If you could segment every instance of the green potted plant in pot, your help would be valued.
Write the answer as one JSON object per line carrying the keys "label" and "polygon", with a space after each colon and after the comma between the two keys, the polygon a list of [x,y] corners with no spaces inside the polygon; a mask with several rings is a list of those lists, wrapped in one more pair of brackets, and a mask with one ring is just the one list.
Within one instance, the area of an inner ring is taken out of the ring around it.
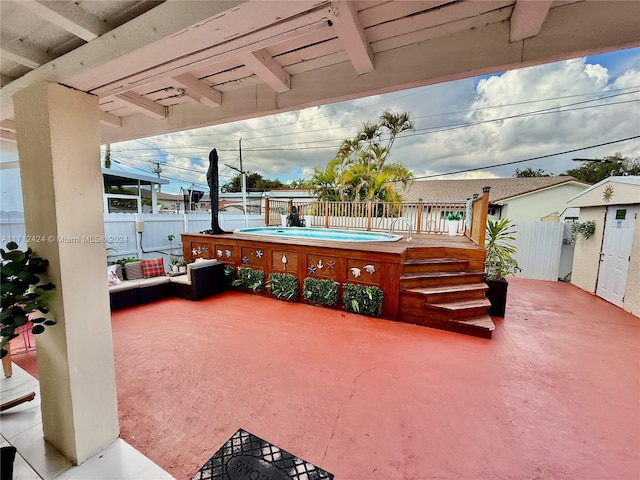
{"label": "green potted plant in pot", "polygon": [[31,330],[33,334],[41,334],[47,326],[55,325],[55,321],[44,316],[48,313],[48,307],[55,291],[53,283],[44,281],[42,277],[46,273],[49,264],[48,260],[35,256],[30,248],[25,251],[19,250],[16,242],[9,242],[4,249],[0,249],[2,260],[0,269],[1,275],[1,297],[0,330],[2,338],[0,342],[0,356],[3,360],[3,367],[5,367],[5,376],[11,376],[10,349],[10,341],[18,336],[17,329],[29,323],[33,324]]}
{"label": "green potted plant in pot", "polygon": [[172,243],[175,238],[174,234],[170,234],[166,237],[170,243],[170,253],[169,258],[170,262],[170,268],[171,272],[175,273],[179,271],[179,264],[182,259],[182,255],[176,255],[174,251],[173,243]]}
{"label": "green potted plant in pot", "polygon": [[451,237],[457,235],[459,227],[459,224],[462,219],[462,214],[455,212],[456,213],[451,212],[446,217],[446,221],[448,229],[448,233]]}
{"label": "green potted plant in pot", "polygon": [[508,283],[506,277],[521,271],[515,258],[516,248],[513,244],[515,240],[516,226],[508,219],[493,221],[488,219],[486,229],[486,242],[485,281],[488,285],[487,296],[491,304],[489,315],[503,318],[505,314]]}

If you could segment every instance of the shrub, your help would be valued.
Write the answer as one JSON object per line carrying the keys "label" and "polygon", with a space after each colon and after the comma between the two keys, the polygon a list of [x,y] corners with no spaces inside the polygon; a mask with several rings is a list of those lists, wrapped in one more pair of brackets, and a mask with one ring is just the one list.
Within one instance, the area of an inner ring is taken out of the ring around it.
{"label": "shrub", "polygon": [[269,275],[267,286],[271,294],[276,298],[294,302],[298,300],[298,280],[296,276],[291,274],[273,273]]}
{"label": "shrub", "polygon": [[338,305],[338,283],[330,280],[312,278],[311,276],[304,279],[303,296],[307,300],[313,303],[334,306]]}
{"label": "shrub", "polygon": [[365,315],[374,316],[379,316],[382,312],[382,308],[384,293],[380,288],[373,286],[366,286],[354,284],[343,284],[343,308],[348,311]]}
{"label": "shrub", "polygon": [[236,280],[236,271],[235,267],[231,265],[225,264],[224,269],[225,278],[227,286],[232,286],[234,281]]}
{"label": "shrub", "polygon": [[232,285],[251,290],[255,292],[262,292],[264,289],[264,271],[251,269],[246,267],[239,267],[237,273],[237,278],[233,280]]}

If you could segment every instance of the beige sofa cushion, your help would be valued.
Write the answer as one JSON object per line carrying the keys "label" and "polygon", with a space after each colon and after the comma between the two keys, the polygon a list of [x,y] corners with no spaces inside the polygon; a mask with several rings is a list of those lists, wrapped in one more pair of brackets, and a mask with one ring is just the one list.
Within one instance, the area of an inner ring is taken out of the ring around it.
{"label": "beige sofa cushion", "polygon": [[140,287],[158,285],[170,282],[169,277],[165,276],[159,276],[157,277],[151,277],[151,278],[131,280],[132,283],[137,285]]}
{"label": "beige sofa cushion", "polygon": [[142,266],[140,260],[135,262],[130,262],[125,264],[124,267],[127,280],[133,280],[142,279],[143,275]]}

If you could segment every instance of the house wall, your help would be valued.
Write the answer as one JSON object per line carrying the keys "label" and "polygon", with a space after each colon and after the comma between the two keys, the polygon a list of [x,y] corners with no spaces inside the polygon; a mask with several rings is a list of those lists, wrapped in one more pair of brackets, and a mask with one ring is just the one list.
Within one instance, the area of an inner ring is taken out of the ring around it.
{"label": "house wall", "polygon": [[502,211],[502,218],[507,218],[517,220],[538,220],[554,212],[562,213],[566,207],[566,201],[583,191],[588,185],[566,184],[508,199]]}
{"label": "house wall", "polygon": [[631,256],[623,306],[625,310],[639,317],[640,317],[640,218],[636,218]]}
{"label": "house wall", "polygon": [[585,239],[581,236],[576,240],[571,279],[571,283],[582,289],[591,293],[595,293],[599,262],[599,256],[601,248],[604,225],[605,206],[581,208],[579,221],[584,222],[590,220],[594,220],[596,224],[595,234],[590,239]]}

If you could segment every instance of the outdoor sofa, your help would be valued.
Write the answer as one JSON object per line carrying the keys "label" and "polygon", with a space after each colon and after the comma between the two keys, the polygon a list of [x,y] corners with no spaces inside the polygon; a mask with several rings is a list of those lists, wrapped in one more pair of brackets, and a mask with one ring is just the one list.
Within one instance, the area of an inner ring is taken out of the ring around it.
{"label": "outdoor sofa", "polygon": [[224,271],[224,264],[215,260],[200,260],[187,265],[187,271],[185,275],[170,276],[165,273],[163,258],[125,263],[124,268],[118,264],[108,267],[110,306],[112,311],[150,302],[169,297],[175,297],[196,301],[216,294],[225,290],[227,286]]}

